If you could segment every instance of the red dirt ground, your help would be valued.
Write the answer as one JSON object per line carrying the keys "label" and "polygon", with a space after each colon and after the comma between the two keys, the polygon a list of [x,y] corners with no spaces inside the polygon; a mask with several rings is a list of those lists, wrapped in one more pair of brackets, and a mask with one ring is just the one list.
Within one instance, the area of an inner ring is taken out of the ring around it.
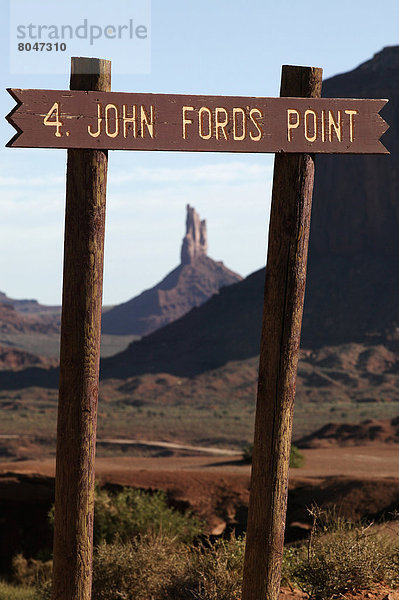
{"label": "red dirt ground", "polygon": [[[166,458],[126,457],[116,458],[98,458],[96,464],[97,479],[102,484],[139,487],[145,489],[161,489],[166,491],[172,504],[189,508],[206,520],[211,533],[221,533],[226,526],[239,528],[245,515],[249,495],[250,477],[250,467],[240,462],[240,457],[200,456],[173,456]],[[394,510],[399,496],[399,450],[396,445],[381,444],[372,446],[340,447],[303,450],[306,465],[298,469],[291,469],[289,510],[287,524],[298,523],[306,527],[307,515],[306,507],[315,502],[321,505],[336,504],[348,518],[380,515],[384,511]],[[53,459],[0,463],[0,475],[8,472],[54,476],[56,464]]]}

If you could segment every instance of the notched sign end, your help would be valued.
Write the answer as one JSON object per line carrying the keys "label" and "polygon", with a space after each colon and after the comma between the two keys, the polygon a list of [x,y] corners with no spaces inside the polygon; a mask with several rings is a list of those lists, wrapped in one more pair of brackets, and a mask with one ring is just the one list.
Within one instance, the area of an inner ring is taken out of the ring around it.
{"label": "notched sign end", "polygon": [[10,94],[17,104],[5,117],[7,121],[17,132],[9,141],[6,145],[6,147],[12,147],[16,146],[15,142],[16,142],[23,132],[21,128],[17,125],[13,118],[13,116],[21,107],[23,103],[20,99],[17,94],[17,89],[7,88],[7,92]]}
{"label": "notched sign end", "polygon": [[379,113],[386,105],[390,101],[387,99],[382,99],[378,102],[380,102],[380,106],[377,111],[377,123],[379,131],[378,140],[378,145],[381,149],[379,153],[384,154],[390,154],[390,152],[384,145],[380,140],[382,136],[386,133],[390,126]]}

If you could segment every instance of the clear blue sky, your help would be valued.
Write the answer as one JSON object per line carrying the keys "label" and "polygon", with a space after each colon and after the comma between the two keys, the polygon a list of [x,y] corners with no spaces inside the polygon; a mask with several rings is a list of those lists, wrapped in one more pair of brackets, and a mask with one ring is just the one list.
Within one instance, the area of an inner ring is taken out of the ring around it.
{"label": "clear blue sky", "polygon": [[[253,0],[246,3],[235,0],[203,0],[196,2],[177,0],[152,0],[148,28],[151,51],[149,73],[114,74],[112,88],[120,91],[262,96],[278,96],[281,64],[294,64],[324,67],[324,78],[353,69],[384,47],[399,44],[399,2],[388,0],[380,4],[366,0],[325,2],[281,0],[277,2]],[[272,163],[271,155],[110,152],[104,290],[104,302],[108,304],[127,300],[152,285],[178,264],[181,239],[184,234],[185,204],[191,203],[208,222],[209,254],[245,276],[265,263]],[[59,304],[61,299],[66,150],[6,149],[4,145],[13,134],[12,128],[2,119],[0,127],[1,142],[0,181],[0,289],[12,297],[37,299],[45,304]],[[0,0],[2,4],[1,43],[1,108],[4,116],[15,104],[5,91],[6,87],[65,89],[69,86],[69,52],[64,52],[63,74],[26,74],[11,72],[9,57],[10,26],[9,22],[10,4],[14,15],[24,17],[24,0]],[[114,22],[123,21],[129,11],[134,15],[136,3],[132,0],[95,1],[71,0],[66,5],[77,23],[85,18],[94,23],[110,4]],[[119,42],[113,46],[93,45],[89,55],[112,59],[115,73],[125,64],[132,46]],[[54,1],[45,10],[49,23],[65,18]],[[30,5],[43,10],[43,1],[29,0]]]}

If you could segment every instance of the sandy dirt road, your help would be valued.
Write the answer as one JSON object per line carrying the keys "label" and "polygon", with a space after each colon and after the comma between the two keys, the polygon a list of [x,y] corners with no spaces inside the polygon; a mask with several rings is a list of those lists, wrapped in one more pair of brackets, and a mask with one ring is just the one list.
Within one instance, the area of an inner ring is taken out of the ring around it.
{"label": "sandy dirt road", "polygon": [[[399,446],[386,444],[376,445],[345,447],[334,447],[326,449],[309,449],[300,451],[305,455],[305,464],[301,469],[291,469],[291,477],[299,477],[312,478],[327,477],[376,478],[399,477]],[[159,458],[133,457],[96,458],[96,472],[99,477],[113,473],[122,473],[126,475],[131,471],[207,471],[211,472],[220,471],[224,473],[245,475],[250,476],[250,467],[242,463],[240,455],[217,456],[207,455],[183,456],[179,455]],[[0,462],[0,472],[33,473],[54,476],[55,470],[55,459],[45,459],[45,460]]]}

